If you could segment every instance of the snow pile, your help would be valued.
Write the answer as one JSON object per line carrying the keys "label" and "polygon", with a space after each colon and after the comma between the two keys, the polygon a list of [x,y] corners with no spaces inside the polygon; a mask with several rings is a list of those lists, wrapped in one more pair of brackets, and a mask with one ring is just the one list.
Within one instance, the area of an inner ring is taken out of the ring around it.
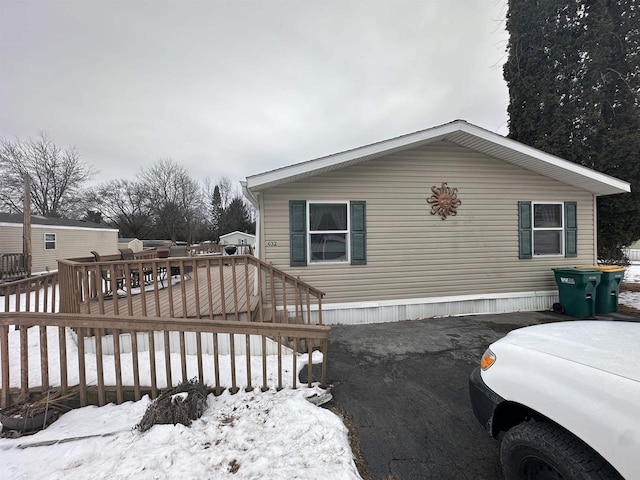
{"label": "snow pile", "polygon": [[296,390],[241,392],[234,395],[225,392],[217,397],[210,395],[204,414],[189,427],[181,425],[156,425],[144,434],[134,429],[151,401],[146,397],[138,402],[128,402],[118,406],[87,407],[68,412],[47,429],[32,436],[15,439],[0,439],[0,477],[14,480],[36,478],[61,479],[153,479],[164,478],[207,479],[263,479],[286,478],[325,479],[360,479],[349,446],[346,428],[336,415],[309,402],[306,397],[325,393],[318,388]]}
{"label": "snow pile", "polygon": [[640,283],[640,263],[631,263],[626,269],[624,278],[624,282],[635,283]]}

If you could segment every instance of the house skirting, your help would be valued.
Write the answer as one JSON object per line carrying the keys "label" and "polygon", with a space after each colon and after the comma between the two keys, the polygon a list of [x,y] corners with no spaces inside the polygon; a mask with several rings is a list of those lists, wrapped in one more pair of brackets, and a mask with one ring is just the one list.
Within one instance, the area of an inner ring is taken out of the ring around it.
{"label": "house skirting", "polygon": [[[348,325],[378,323],[420,319],[436,317],[516,312],[521,311],[539,311],[550,310],[554,303],[558,302],[558,291],[534,291],[532,292],[518,292],[455,296],[404,299],[369,302],[358,302],[327,304],[322,304],[322,320],[324,325],[332,325],[339,324]],[[312,307],[312,320],[317,322],[317,309]]]}

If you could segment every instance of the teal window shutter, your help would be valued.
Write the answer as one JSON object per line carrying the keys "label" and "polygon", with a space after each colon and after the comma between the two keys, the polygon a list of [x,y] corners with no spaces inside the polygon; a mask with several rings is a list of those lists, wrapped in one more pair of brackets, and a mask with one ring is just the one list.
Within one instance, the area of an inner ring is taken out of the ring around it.
{"label": "teal window shutter", "polygon": [[519,237],[519,259],[532,259],[532,219],[531,202],[522,202],[518,202]]}
{"label": "teal window shutter", "polygon": [[564,206],[565,222],[565,257],[577,257],[577,202],[572,201],[570,202],[565,202]]}
{"label": "teal window shutter", "polygon": [[351,265],[363,265],[367,263],[366,252],[366,201],[351,201],[350,204],[351,240]]}
{"label": "teal window shutter", "polygon": [[306,207],[306,201],[302,200],[289,200],[289,207],[290,233],[290,266],[307,266],[307,256]]}

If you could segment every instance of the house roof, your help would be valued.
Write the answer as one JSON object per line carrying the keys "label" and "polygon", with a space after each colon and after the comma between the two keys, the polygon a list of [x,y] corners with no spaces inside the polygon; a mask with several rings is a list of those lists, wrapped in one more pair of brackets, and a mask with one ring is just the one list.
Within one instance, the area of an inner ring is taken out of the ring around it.
{"label": "house roof", "polygon": [[[94,222],[61,218],[44,217],[35,215],[31,215],[31,221],[32,225],[41,225],[63,227],[72,227],[98,229],[118,230],[112,227]],[[0,213],[0,223],[9,223],[22,225],[24,219],[23,215],[19,214]]]}
{"label": "house roof", "polygon": [[255,235],[244,232],[239,231],[235,231],[222,235],[220,235],[220,238],[225,238],[231,236],[235,234],[238,234],[250,237],[255,238]]}
{"label": "house roof", "polygon": [[242,185],[250,197],[253,193],[361,163],[397,152],[422,146],[438,141],[447,140],[475,151],[483,153],[545,176],[590,192],[596,195],[606,195],[630,192],[630,183],[601,173],[555,156],[471,124],[463,120],[456,120],[446,124],[339,153],[292,165],[248,177]]}

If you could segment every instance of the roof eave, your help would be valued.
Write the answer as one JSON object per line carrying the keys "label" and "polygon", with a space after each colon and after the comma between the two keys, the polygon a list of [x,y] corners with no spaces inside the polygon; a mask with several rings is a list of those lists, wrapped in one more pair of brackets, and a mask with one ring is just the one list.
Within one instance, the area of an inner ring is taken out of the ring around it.
{"label": "roof eave", "polygon": [[314,176],[320,173],[326,172],[363,162],[398,151],[406,150],[424,144],[432,142],[444,137],[452,132],[461,129],[460,125],[467,123],[459,120],[447,124],[368,145],[343,152],[288,166],[275,170],[247,177],[246,182],[246,188],[252,191],[264,190],[281,184],[288,183]]}
{"label": "roof eave", "polygon": [[248,177],[246,182],[242,182],[245,194],[249,199],[256,192],[367,161],[399,151],[406,150],[444,139],[449,140],[464,147],[501,159],[529,170],[590,192],[598,196],[625,193],[630,192],[630,184],[626,182],[541,151],[471,124],[461,119],[440,126],[354,149]]}

